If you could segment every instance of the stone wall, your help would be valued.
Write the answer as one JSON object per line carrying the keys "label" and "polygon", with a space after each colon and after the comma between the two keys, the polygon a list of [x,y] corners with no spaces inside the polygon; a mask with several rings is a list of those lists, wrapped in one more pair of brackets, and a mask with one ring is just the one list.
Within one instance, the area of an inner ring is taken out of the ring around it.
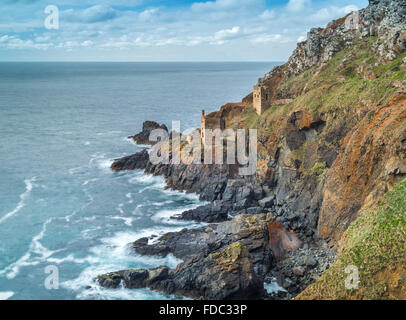
{"label": "stone wall", "polygon": [[271,104],[270,94],[269,94],[267,86],[257,85],[255,87],[254,85],[253,98],[253,105],[256,110],[257,114],[261,115]]}

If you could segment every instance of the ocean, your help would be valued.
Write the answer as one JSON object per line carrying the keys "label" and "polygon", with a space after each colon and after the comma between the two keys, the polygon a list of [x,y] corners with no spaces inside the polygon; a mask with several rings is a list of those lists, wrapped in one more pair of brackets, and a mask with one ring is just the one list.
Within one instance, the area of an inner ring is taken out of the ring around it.
{"label": "ocean", "polygon": [[[198,223],[171,220],[170,216],[201,205],[198,196],[164,189],[164,180],[160,177],[152,177],[139,170],[115,173],[109,169],[113,159],[138,152],[146,147],[136,145],[127,137],[140,131],[144,120],[153,120],[171,127],[172,120],[180,120],[182,130],[200,127],[200,110],[213,111],[228,102],[238,102],[250,92],[257,79],[270,70],[277,63],[263,62],[257,63],[0,63],[0,299],[177,299],[182,297],[166,295],[146,289],[102,289],[92,281],[98,274],[129,268],[146,268],[164,265],[174,267],[181,261],[170,255],[164,258],[139,256],[131,252],[128,244],[142,237],[199,226]],[[49,276],[57,276],[56,288],[47,288],[46,282]],[[49,267],[56,269],[57,273],[46,273]]]}

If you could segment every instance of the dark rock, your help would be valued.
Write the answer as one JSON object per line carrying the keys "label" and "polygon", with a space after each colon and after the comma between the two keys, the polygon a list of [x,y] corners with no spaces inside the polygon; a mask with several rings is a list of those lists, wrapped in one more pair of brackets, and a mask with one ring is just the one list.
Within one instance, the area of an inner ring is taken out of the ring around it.
{"label": "dark rock", "polygon": [[152,255],[165,256],[169,253],[170,249],[165,245],[148,245],[148,238],[142,238],[138,240],[134,242],[133,241],[132,247],[136,253],[143,255]]}
{"label": "dark rock", "polygon": [[130,289],[141,288],[145,287],[145,282],[148,278],[149,274],[147,270],[127,270],[129,271],[125,271],[121,272],[121,276],[124,282],[125,287]]}
{"label": "dark rock", "polygon": [[248,250],[241,242],[236,242],[227,247],[223,250],[209,255],[205,258],[197,256],[191,258],[179,265],[174,273],[173,278],[175,293],[178,293],[194,297],[202,297],[206,299],[226,300],[233,299],[256,299],[264,296],[264,290],[263,281],[257,275],[254,270],[253,264]]}
{"label": "dark rock", "polygon": [[247,214],[259,214],[263,212],[263,208],[259,207],[252,207],[248,208],[245,210]]}
{"label": "dark rock", "polygon": [[290,150],[296,150],[300,148],[305,142],[306,140],[306,136],[304,132],[300,131],[293,131],[293,132],[289,134],[286,138],[286,142]]}
{"label": "dark rock", "polygon": [[334,162],[338,155],[338,154],[335,150],[324,145],[320,145],[318,148],[319,160],[319,162],[324,162],[326,163],[328,168],[330,168]]}
{"label": "dark rock", "polygon": [[117,272],[113,272],[105,275],[102,275],[98,276],[97,280],[99,284],[103,287],[108,288],[118,288],[118,287],[120,284],[122,279],[121,275]]}
{"label": "dark rock", "polygon": [[159,267],[154,269],[150,269],[148,273],[148,277],[147,284],[149,286],[153,285],[154,283],[166,280],[169,276],[169,272],[170,270],[168,267],[164,266],[163,267]]}
{"label": "dark rock", "polygon": [[111,166],[111,169],[114,171],[128,170],[141,169],[145,169],[147,166],[149,162],[149,155],[147,151],[146,150],[142,150],[142,151],[130,156],[125,157],[118,159],[117,158]]}
{"label": "dark rock", "polygon": [[263,208],[269,208],[273,206],[274,205],[275,197],[276,196],[271,196],[264,198],[258,201],[258,204]]}
{"label": "dark rock", "polygon": [[224,299],[255,299],[262,298],[265,293],[262,279],[255,273],[249,250],[241,242],[236,242],[217,252],[206,255],[203,253],[193,255],[184,262],[179,265],[173,272],[166,267],[161,267],[149,270],[133,270],[121,271],[114,273],[114,277],[116,285],[112,287],[110,279],[113,274],[102,275],[98,277],[98,281],[101,286],[111,288],[116,288],[124,279],[124,285],[128,288],[137,288],[146,287],[171,294],[177,294],[194,298],[215,299],[219,300]]}
{"label": "dark rock", "polygon": [[139,254],[165,256],[171,252],[177,258],[185,260],[190,256],[200,252],[204,252],[209,253],[217,251],[235,242],[241,242],[250,252],[254,268],[258,275],[263,275],[268,271],[272,264],[273,257],[269,247],[268,224],[273,219],[271,215],[263,214],[257,214],[255,215],[238,215],[231,220],[195,229],[185,229],[181,231],[168,233],[160,237],[157,241],[152,244],[147,244],[145,239],[138,240],[132,244],[134,251]]}
{"label": "dark rock", "polygon": [[161,129],[167,132],[169,132],[168,131],[167,127],[163,124],[161,125],[153,121],[146,121],[143,123],[143,127],[141,132],[133,136],[129,137],[133,139],[137,144],[148,145],[152,145],[156,143],[157,142],[150,141],[149,138],[152,130]]}
{"label": "dark rock", "polygon": [[186,211],[177,216],[171,217],[172,219],[187,220],[195,220],[193,221],[212,223],[226,221],[228,218],[228,213],[232,207],[231,208],[231,204],[220,201],[216,201],[210,204]]}

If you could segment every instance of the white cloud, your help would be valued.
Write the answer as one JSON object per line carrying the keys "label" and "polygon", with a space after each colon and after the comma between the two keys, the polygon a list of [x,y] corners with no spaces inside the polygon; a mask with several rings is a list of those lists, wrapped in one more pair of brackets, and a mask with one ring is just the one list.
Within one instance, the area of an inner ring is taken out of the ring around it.
{"label": "white cloud", "polygon": [[[48,57],[52,57],[68,50],[75,52],[70,57],[74,58],[77,52],[79,59],[87,54],[87,59],[103,56],[114,59],[118,50],[129,50],[128,56],[160,56],[165,60],[168,56],[168,51],[175,55],[192,59],[209,59],[218,60],[228,57],[244,60],[287,58],[294,48],[297,41],[303,40],[302,36],[312,27],[326,25],[329,21],[339,18],[356,9],[355,4],[363,6],[362,0],[330,0],[328,4],[309,0],[285,0],[286,6],[273,6],[273,1],[263,0],[201,0],[190,5],[172,6],[172,1],[160,1],[160,7],[148,6],[149,2],[144,0],[65,0],[60,12],[60,30],[51,32],[44,29],[44,8],[40,1],[32,2],[28,10],[27,5],[9,4],[5,6],[0,27],[0,58],[12,57],[12,53],[2,54],[1,49],[50,49]],[[266,52],[271,45],[273,52]],[[136,7],[143,1],[142,7]],[[28,59],[33,55],[27,54]]]}
{"label": "white cloud", "polygon": [[0,48],[11,49],[19,49],[17,50],[26,49],[37,49],[46,50],[54,44],[50,43],[36,43],[30,39],[26,40],[20,38],[15,36],[14,36],[5,35],[0,37]]}
{"label": "white cloud", "polygon": [[310,16],[311,21],[315,23],[327,23],[331,21],[336,18],[344,16],[354,11],[357,11],[358,9],[355,5],[351,5],[349,6],[341,7],[333,6],[322,8]]}
{"label": "white cloud", "polygon": [[236,38],[239,34],[240,32],[240,28],[239,26],[235,26],[231,29],[227,29],[221,30],[215,33],[215,37],[214,35],[215,40],[228,40]]}
{"label": "white cloud", "polygon": [[275,18],[276,14],[275,10],[266,10],[260,15],[260,19],[265,20],[270,20],[274,18]]}
{"label": "white cloud", "polygon": [[151,8],[153,9],[148,9],[144,11],[139,14],[139,19],[144,22],[152,21],[155,17],[156,18],[159,12],[159,9],[157,8]]}
{"label": "white cloud", "polygon": [[221,10],[230,9],[231,9],[245,5],[247,4],[242,0],[215,0],[217,1],[200,2],[196,2],[192,4],[192,10],[196,12]]}
{"label": "white cloud", "polygon": [[291,12],[295,12],[296,13],[301,11],[305,9],[306,8],[311,6],[311,0],[289,0],[288,4],[287,5],[287,10]]}
{"label": "white cloud", "polygon": [[66,10],[61,13],[61,21],[67,20],[71,22],[93,23],[106,21],[111,20],[118,16],[118,12],[111,7],[106,5],[94,5],[96,6],[89,7],[83,10],[79,10],[69,9]]}
{"label": "white cloud", "polygon": [[89,47],[93,46],[94,43],[92,42],[94,41],[88,40],[84,41],[81,43],[81,46],[85,47]]}
{"label": "white cloud", "polygon": [[261,44],[275,42],[280,42],[284,40],[280,34],[264,34],[255,37],[250,41],[253,43]]}
{"label": "white cloud", "polygon": [[91,23],[96,22],[100,22],[110,20],[116,17],[117,15],[116,11],[109,6],[103,5],[95,5],[95,6],[85,9],[82,14],[84,21]]}

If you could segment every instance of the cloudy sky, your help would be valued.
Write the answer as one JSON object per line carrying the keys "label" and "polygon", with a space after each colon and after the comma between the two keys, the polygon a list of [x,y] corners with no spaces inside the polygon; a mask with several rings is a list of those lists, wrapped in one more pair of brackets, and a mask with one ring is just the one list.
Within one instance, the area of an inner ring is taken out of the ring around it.
{"label": "cloudy sky", "polygon": [[[367,6],[368,0],[221,0],[203,1],[181,0],[5,0],[0,0],[0,61],[206,61],[283,61],[287,59],[298,41],[303,40],[310,27],[324,26],[333,19],[339,18],[350,12]],[[44,10],[49,5],[55,5],[59,12],[59,29],[47,29],[44,22],[49,15]]]}

